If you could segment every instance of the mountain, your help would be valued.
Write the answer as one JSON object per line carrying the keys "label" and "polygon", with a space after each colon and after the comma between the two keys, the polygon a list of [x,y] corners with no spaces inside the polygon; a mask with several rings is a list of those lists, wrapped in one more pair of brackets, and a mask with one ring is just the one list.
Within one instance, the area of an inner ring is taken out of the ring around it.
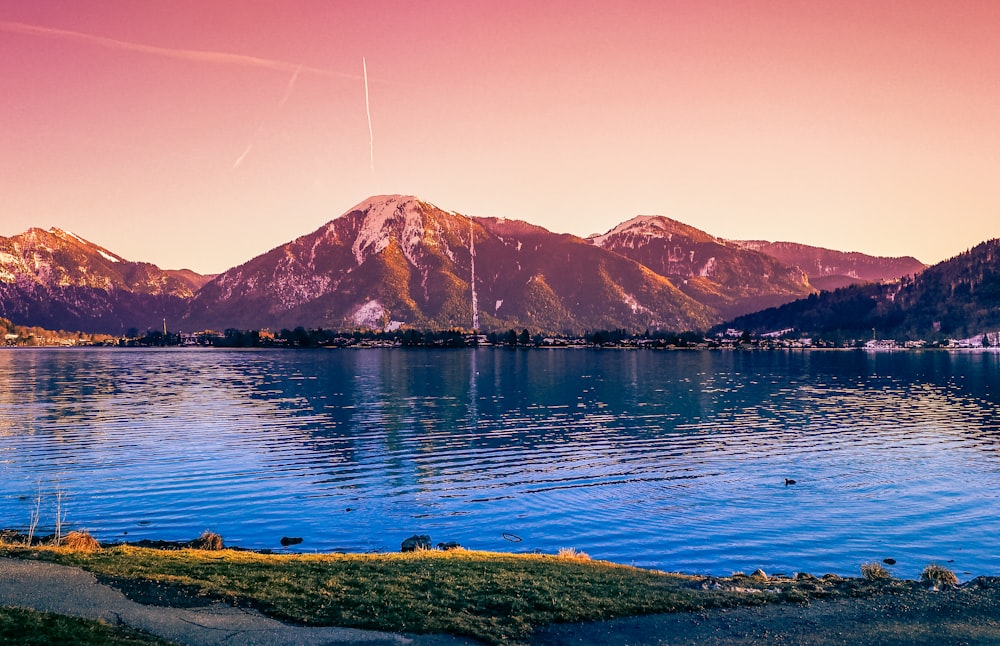
{"label": "mountain", "polygon": [[[497,218],[475,218],[442,209],[413,197],[393,195],[370,198],[324,226],[212,278],[184,270],[168,272],[148,263],[134,262],[61,229],[34,229],[0,241],[0,314],[22,325],[116,334],[159,328],[166,318],[171,329],[324,327],[330,329],[414,327],[443,329],[457,327],[504,331],[512,328],[554,332],[623,328],[680,331],[706,328],[722,320],[808,296],[820,285],[888,279],[917,272],[924,266],[912,258],[879,258],[787,243],[725,240],[663,216],[638,216],[589,239],[555,233],[523,221]],[[872,287],[851,294],[880,292]]]}
{"label": "mountain", "polygon": [[762,252],[787,265],[800,268],[808,277],[810,284],[820,290],[831,290],[862,282],[873,282],[894,281],[904,276],[913,276],[928,267],[914,257],[886,257],[872,256],[857,252],[844,252],[790,242],[771,242],[758,240],[728,241],[742,248]]}
{"label": "mountain", "polygon": [[32,228],[24,233],[8,238],[0,237],[0,315],[20,324],[87,332],[121,332],[129,328],[159,327],[164,319],[177,320],[186,308],[186,303],[209,279],[187,270],[165,271],[149,263],[131,262],[70,232],[55,228],[47,230]]}
{"label": "mountain", "polygon": [[370,198],[317,230],[229,270],[204,286],[192,300],[187,321],[189,327],[313,327],[342,328],[408,325],[428,328],[473,327],[473,302],[481,329],[527,328],[545,331],[627,328],[702,329],[718,318],[716,312],[683,293],[668,279],[633,260],[605,250],[575,236],[557,234],[517,220],[466,217],[409,196],[390,195]]}
{"label": "mountain", "polygon": [[672,280],[682,291],[694,299],[712,307],[723,317],[728,318],[795,300],[816,291],[802,270],[782,262],[768,254],[717,238],[703,231],[664,216],[639,216],[625,222],[602,235],[589,236],[588,240],[596,246],[625,256]]}
{"label": "mountain", "polygon": [[926,269],[913,277],[906,277],[895,283],[873,283],[852,286],[817,295],[779,307],[740,317],[724,326],[760,333],[793,328],[800,333],[835,340],[871,338],[873,328],[877,337],[901,340],[964,338],[1000,329],[1000,240],[994,238],[960,255]]}

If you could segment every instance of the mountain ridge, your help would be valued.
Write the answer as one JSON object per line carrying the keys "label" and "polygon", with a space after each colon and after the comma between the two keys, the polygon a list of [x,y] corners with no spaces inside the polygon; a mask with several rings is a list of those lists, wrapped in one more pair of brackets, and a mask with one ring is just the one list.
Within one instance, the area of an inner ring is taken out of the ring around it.
{"label": "mountain ridge", "polygon": [[[508,219],[471,218],[410,196],[393,195],[372,197],[312,232],[222,274],[206,285],[192,301],[189,321],[212,326],[226,319],[248,324],[246,302],[259,304],[251,309],[258,317],[262,307],[269,326],[286,326],[296,321],[305,326],[379,326],[470,327],[476,317],[487,327],[529,327],[549,330],[578,329],[625,324],[699,326],[713,319],[712,313],[680,292],[666,279],[644,271],[628,259],[596,254],[585,240],[566,234],[556,234],[526,222]],[[473,317],[472,262],[480,263],[475,288],[480,307]],[[617,283],[635,284],[635,293],[624,293]],[[286,276],[294,276],[301,290],[286,284]],[[564,257],[565,261],[555,265],[552,259]],[[590,297],[600,293],[599,303]]]}
{"label": "mountain ridge", "polygon": [[875,282],[911,276],[924,270],[929,266],[910,256],[895,257],[877,256],[852,251],[846,252],[792,242],[773,242],[761,240],[728,240],[733,244],[769,255],[788,265],[797,266],[805,272],[813,285],[821,289],[830,290],[858,282]]}
{"label": "mountain ridge", "polygon": [[419,327],[497,330],[529,328],[539,331],[566,332],[617,328],[683,330],[705,329],[727,318],[815,293],[806,273],[765,253],[715,236],[664,216],[636,216],[599,235],[586,238],[556,232],[516,218],[473,217],[446,210],[411,195],[372,196],[314,230],[212,277],[185,270],[162,270],[148,263],[133,262],[62,229],[33,229],[12,238],[0,238],[0,315],[47,327],[118,333],[127,328],[159,327],[165,319],[190,330],[232,327],[246,329],[294,327],[369,328]]}
{"label": "mountain ridge", "polygon": [[756,333],[792,328],[797,333],[842,341],[848,339],[868,339],[873,336],[901,340],[942,340],[967,337],[1000,327],[1000,239],[992,239],[979,244],[967,251],[894,283],[870,283],[837,289],[778,307],[736,318],[724,325]]}
{"label": "mountain ridge", "polygon": [[91,333],[119,333],[134,327],[154,327],[165,318],[176,319],[182,314],[188,301],[210,278],[187,270],[162,270],[149,263],[129,261],[105,248],[68,231],[54,227],[50,229],[31,228],[19,235],[0,238],[0,315],[22,324],[53,329],[68,329]]}
{"label": "mountain ridge", "polygon": [[708,233],[664,216],[637,216],[618,225],[606,233],[588,238],[594,245],[630,258],[671,279],[689,296],[712,306],[724,319],[806,296],[815,291],[802,271],[782,264],[768,255],[752,250],[744,250]]}

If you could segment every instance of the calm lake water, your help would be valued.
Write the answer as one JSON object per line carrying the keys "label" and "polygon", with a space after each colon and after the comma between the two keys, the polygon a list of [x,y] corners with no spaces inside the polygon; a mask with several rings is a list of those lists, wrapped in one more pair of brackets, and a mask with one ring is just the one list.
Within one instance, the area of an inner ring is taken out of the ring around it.
{"label": "calm lake water", "polygon": [[278,549],[281,536],[303,537],[300,550],[397,551],[402,540],[416,532],[481,550],[554,552],[562,546],[583,550],[596,558],[668,570],[725,575],[737,570],[857,574],[861,562],[892,557],[896,576],[915,577],[929,561],[944,563],[960,574],[1000,574],[1000,355],[995,353],[818,351],[802,352],[719,352],[584,350],[342,350],[292,351],[22,349],[0,352],[0,527],[25,527],[41,488],[43,529],[52,530],[57,489],[69,527],[87,529],[101,540],[190,539],[210,528],[234,546]]}

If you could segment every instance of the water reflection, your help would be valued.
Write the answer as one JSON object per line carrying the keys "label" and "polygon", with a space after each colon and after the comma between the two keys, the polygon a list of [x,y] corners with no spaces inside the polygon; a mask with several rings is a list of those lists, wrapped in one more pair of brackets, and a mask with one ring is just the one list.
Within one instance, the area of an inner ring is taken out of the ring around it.
{"label": "water reflection", "polygon": [[57,486],[68,492],[69,521],[103,538],[189,538],[210,526],[234,544],[273,548],[281,535],[305,536],[304,549],[397,549],[400,540],[417,531],[483,549],[511,549],[503,531],[525,538],[518,548],[552,550],[569,545],[603,558],[665,568],[726,574],[735,569],[808,570],[853,573],[861,561],[891,556],[900,562],[896,574],[913,576],[930,560],[956,559],[958,569],[994,572],[1000,564],[1000,518],[993,507],[1000,475],[996,451],[998,354],[970,353],[529,351],[483,349],[464,351],[21,351],[0,353],[0,409],[2,525],[24,525],[39,480],[50,493]]}

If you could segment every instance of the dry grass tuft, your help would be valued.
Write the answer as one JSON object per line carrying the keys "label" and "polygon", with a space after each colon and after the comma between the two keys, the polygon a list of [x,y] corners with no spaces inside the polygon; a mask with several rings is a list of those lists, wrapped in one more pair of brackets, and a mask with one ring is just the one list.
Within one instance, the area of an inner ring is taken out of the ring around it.
{"label": "dry grass tuft", "polygon": [[195,539],[188,544],[193,549],[214,551],[215,550],[224,550],[224,545],[223,538],[219,534],[206,530],[199,538]]}
{"label": "dry grass tuft", "polygon": [[881,581],[888,580],[892,578],[889,572],[881,563],[875,562],[861,564],[861,572],[864,578],[869,581]]}
{"label": "dry grass tuft", "polygon": [[958,584],[957,576],[950,570],[942,566],[932,563],[925,567],[921,575],[921,581],[933,583],[936,586],[953,586]]}
{"label": "dry grass tuft", "polygon": [[101,547],[97,540],[86,531],[71,531],[62,538],[60,545],[65,548],[72,550],[83,552],[92,552],[99,551]]}
{"label": "dry grass tuft", "polygon": [[557,553],[557,557],[562,558],[567,558],[585,560],[590,560],[591,557],[586,553],[573,548],[560,548]]}

